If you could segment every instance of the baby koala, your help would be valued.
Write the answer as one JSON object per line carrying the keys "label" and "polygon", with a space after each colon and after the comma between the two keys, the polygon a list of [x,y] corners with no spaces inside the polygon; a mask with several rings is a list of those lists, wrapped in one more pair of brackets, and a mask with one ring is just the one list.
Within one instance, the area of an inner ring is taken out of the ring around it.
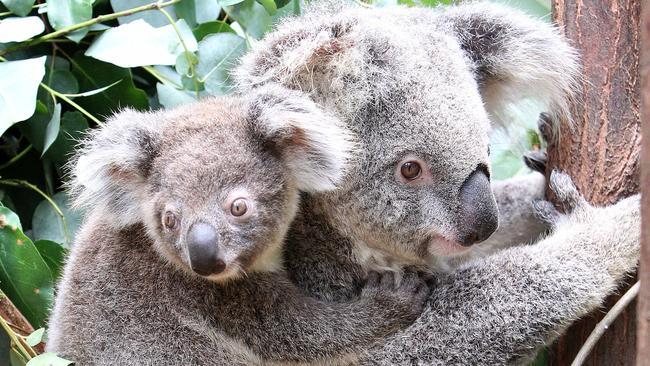
{"label": "baby koala", "polygon": [[79,365],[239,365],[314,362],[330,358],[349,363],[350,356],[416,320],[423,308],[429,289],[423,277],[412,271],[406,273],[398,286],[392,274],[371,273],[358,298],[344,303],[326,302],[306,296],[287,279],[281,261],[283,239],[297,210],[300,191],[311,192],[331,190],[340,179],[353,143],[341,123],[300,93],[271,85],[242,96],[209,99],[172,110],[144,113],[124,110],[90,135],[72,165],[70,189],[77,205],[87,209],[87,218],[72,249],[58,291],[50,323],[48,350],[75,361]]}

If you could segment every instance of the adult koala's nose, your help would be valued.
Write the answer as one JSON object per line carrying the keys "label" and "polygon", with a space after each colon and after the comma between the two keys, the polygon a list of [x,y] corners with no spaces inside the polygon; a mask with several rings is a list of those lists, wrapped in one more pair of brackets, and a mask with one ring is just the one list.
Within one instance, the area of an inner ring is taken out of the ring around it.
{"label": "adult koala's nose", "polygon": [[469,176],[463,184],[460,191],[459,198],[460,205],[458,213],[458,236],[457,241],[464,246],[468,246],[486,240],[498,228],[498,211],[496,201],[492,191],[486,168],[484,167],[479,167]]}
{"label": "adult koala's nose", "polygon": [[212,225],[202,222],[196,222],[190,228],[187,237],[187,241],[190,264],[193,271],[198,274],[204,276],[208,276],[214,274],[218,274],[224,271],[226,266],[224,261],[219,251],[219,243],[217,231]]}

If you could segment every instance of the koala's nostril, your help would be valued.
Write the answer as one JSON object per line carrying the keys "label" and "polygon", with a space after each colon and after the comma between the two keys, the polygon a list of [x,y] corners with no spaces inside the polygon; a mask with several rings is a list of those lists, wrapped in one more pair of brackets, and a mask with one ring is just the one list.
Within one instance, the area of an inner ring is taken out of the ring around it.
{"label": "koala's nostril", "polygon": [[458,242],[466,246],[486,240],[498,228],[498,211],[493,193],[492,192],[489,179],[484,167],[479,167],[470,175],[461,188],[459,197],[458,228]]}
{"label": "koala's nostril", "polygon": [[193,271],[202,276],[207,276],[220,273],[225,270],[226,264],[220,256],[219,250],[217,230],[212,226],[206,223],[198,222],[191,226],[187,236],[187,242],[190,264]]}

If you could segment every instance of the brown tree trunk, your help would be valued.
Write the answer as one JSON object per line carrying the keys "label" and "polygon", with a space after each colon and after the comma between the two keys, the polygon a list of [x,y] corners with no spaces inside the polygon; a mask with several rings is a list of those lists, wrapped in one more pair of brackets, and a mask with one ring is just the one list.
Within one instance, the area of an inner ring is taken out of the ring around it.
{"label": "brown tree trunk", "polygon": [[[641,135],[640,127],[639,94],[640,89],[639,68],[640,2],[635,0],[553,0],[553,18],[561,26],[573,45],[581,53],[584,78],[577,100],[572,106],[573,130],[563,120],[558,142],[549,145],[549,170],[559,169],[568,173],[574,180],[580,191],[591,203],[599,205],[612,203],[639,191],[639,162]],[[590,365],[634,365],[636,354],[636,304],[633,303],[616,321],[606,333],[592,352],[586,363]],[[575,324],[550,348],[549,365],[569,365],[586,339],[605,312],[598,311]],[[617,300],[616,296],[607,300],[607,309]],[[630,286],[626,286],[620,290],[624,291]]]}
{"label": "brown tree trunk", "polygon": [[642,25],[641,36],[641,67],[642,99],[642,109],[641,113],[643,129],[642,174],[642,198],[642,241],[641,264],[639,278],[641,282],[641,290],[639,295],[638,314],[637,359],[637,366],[650,366],[650,4],[643,2],[641,20]]}

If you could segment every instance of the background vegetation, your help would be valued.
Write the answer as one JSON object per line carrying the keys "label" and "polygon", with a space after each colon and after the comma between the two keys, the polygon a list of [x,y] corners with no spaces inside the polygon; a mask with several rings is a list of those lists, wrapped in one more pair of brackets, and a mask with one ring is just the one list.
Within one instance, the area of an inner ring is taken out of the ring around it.
{"label": "background vegetation", "polygon": [[[138,109],[167,108],[206,96],[229,94],[231,87],[228,72],[244,52],[282,17],[299,14],[304,4],[299,0],[170,0],[154,2],[150,0],[0,0],[0,297],[8,297],[36,331],[31,334],[20,326],[0,317],[0,364],[23,365],[66,365],[71,363],[48,353],[37,356],[40,350],[37,345],[45,339],[44,329],[62,264],[81,221],[81,213],[72,211],[63,188],[65,165],[77,139],[89,128],[100,126],[113,111],[126,106]],[[522,173],[521,151],[539,147],[539,140],[535,133],[536,113],[522,116],[513,112],[512,118],[520,123],[518,128],[495,134],[493,142],[494,176],[503,178]],[[548,16],[551,7],[546,0],[524,0],[511,3],[537,16]],[[423,6],[447,5],[452,0],[378,0],[369,6],[383,6],[398,3]]]}

